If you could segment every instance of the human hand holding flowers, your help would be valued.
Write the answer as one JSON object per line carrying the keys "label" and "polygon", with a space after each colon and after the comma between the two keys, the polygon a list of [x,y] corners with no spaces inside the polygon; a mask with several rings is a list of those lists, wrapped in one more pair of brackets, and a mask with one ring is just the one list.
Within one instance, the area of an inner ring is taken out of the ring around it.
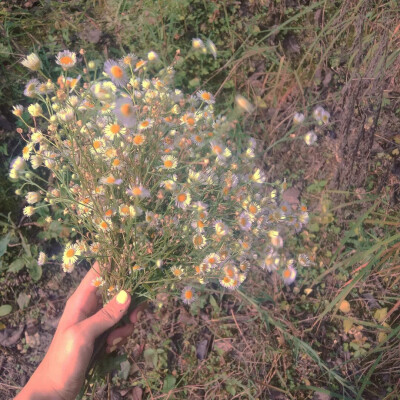
{"label": "human hand holding flowers", "polygon": [[[101,298],[96,294],[97,288],[92,284],[93,280],[99,277],[99,266],[96,262],[86,275],[77,289],[67,302],[64,312],[61,318],[52,342],[45,357],[27,384],[17,396],[15,400],[30,399],[59,399],[64,400],[75,399],[84,381],[87,368],[93,352],[96,338],[120,321],[123,316],[127,311],[131,301],[131,296],[123,289],[102,308]],[[128,317],[131,323],[114,329],[107,337],[107,353],[115,350],[117,345],[121,345],[124,341],[133,331],[134,324],[137,322],[141,307],[137,307]]]}

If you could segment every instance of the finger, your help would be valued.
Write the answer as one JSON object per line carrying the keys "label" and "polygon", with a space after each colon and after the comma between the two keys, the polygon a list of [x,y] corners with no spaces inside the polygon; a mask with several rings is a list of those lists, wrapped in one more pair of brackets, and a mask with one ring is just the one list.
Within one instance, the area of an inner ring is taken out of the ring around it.
{"label": "finger", "polygon": [[141,319],[143,318],[144,312],[147,308],[148,307],[148,303],[147,302],[143,302],[134,309],[129,316],[129,320],[134,324],[140,322]]}
{"label": "finger", "polygon": [[99,263],[95,262],[83,279],[73,294],[68,301],[63,314],[60,320],[59,327],[65,327],[73,325],[94,314],[99,308],[99,300],[96,294],[97,288],[92,283],[94,279],[100,276],[100,268]]}
{"label": "finger", "polygon": [[121,327],[116,328],[108,335],[107,340],[107,344],[111,346],[114,346],[120,343],[124,339],[132,335],[134,329],[134,325],[132,324],[128,324]]}
{"label": "finger", "polygon": [[114,325],[121,319],[128,309],[131,299],[130,295],[122,289],[112,300],[92,316],[80,322],[78,326],[79,326],[84,336],[93,341],[101,334]]}
{"label": "finger", "polygon": [[91,298],[93,294],[95,294],[99,287],[94,286],[92,282],[96,278],[101,277],[101,270],[100,266],[97,261],[96,261],[89,270],[75,291],[73,295],[75,297],[85,301]]}

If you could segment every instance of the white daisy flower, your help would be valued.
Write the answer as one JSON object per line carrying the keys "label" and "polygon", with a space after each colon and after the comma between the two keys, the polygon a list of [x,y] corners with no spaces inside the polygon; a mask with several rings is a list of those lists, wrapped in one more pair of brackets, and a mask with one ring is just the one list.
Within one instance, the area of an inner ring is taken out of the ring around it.
{"label": "white daisy flower", "polygon": [[182,290],[181,299],[182,299],[184,303],[189,305],[195,301],[196,300],[196,296],[191,286],[187,286]]}
{"label": "white daisy flower", "polygon": [[317,136],[314,131],[310,131],[304,136],[304,140],[308,146],[310,146],[314,144],[317,140]]}
{"label": "white daisy flower", "polygon": [[252,222],[250,217],[248,213],[246,212],[242,212],[239,217],[238,220],[239,228],[245,231],[249,231],[251,228]]}
{"label": "white daisy flower", "polygon": [[129,82],[129,77],[125,68],[126,67],[122,64],[116,61],[110,59],[105,62],[104,66],[104,70],[105,72],[110,78],[113,83],[118,86],[123,87]]}
{"label": "white daisy flower", "polygon": [[189,192],[178,192],[176,196],[176,200],[175,203],[177,207],[184,209],[190,204],[191,200],[191,196]]}
{"label": "white daisy flower", "polygon": [[291,265],[293,264],[289,264],[283,271],[282,274],[283,280],[286,285],[290,285],[291,284],[295,281],[297,273],[296,269]]}
{"label": "white daisy flower", "polygon": [[80,250],[76,244],[72,244],[70,243],[66,245],[63,256],[63,260],[64,264],[73,264],[77,261],[78,257],[81,253]]}
{"label": "white daisy flower", "polygon": [[76,54],[67,50],[64,51],[60,52],[59,52],[56,58],[56,63],[62,67],[65,70],[69,69],[75,66],[76,62]]}
{"label": "white daisy flower", "polygon": [[293,123],[296,125],[300,124],[304,121],[305,117],[303,113],[295,113],[294,117],[293,118]]}

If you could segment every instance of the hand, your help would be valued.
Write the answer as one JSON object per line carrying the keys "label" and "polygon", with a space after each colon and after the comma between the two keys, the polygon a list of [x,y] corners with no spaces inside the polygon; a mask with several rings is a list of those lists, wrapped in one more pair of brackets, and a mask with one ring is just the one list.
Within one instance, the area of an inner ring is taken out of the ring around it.
{"label": "hand", "polygon": [[[101,299],[96,295],[97,287],[92,285],[92,280],[99,276],[99,266],[97,261],[88,272],[74,293],[68,300],[51,344],[47,353],[27,384],[14,400],[52,399],[69,400],[75,399],[80,390],[85,378],[85,373],[94,349],[94,343],[96,338],[119,321],[127,311],[131,300],[130,294],[122,290],[106,305],[101,308]],[[132,334],[134,326],[142,312],[139,306],[129,316],[131,323],[113,330],[107,337],[107,352],[111,352],[124,343],[125,339]]]}

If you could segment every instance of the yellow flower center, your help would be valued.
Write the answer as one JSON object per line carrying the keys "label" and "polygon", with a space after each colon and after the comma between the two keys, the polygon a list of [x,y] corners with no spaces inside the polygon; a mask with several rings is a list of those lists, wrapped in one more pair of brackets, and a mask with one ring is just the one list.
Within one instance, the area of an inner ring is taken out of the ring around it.
{"label": "yellow flower center", "polygon": [[136,196],[138,196],[142,194],[142,189],[139,187],[135,187],[132,189],[132,193]]}
{"label": "yellow flower center", "polygon": [[222,149],[219,145],[215,145],[214,147],[213,145],[213,150],[216,154],[220,154],[222,153]]}
{"label": "yellow flower center", "polygon": [[60,58],[60,63],[63,64],[68,65],[73,64],[73,60],[72,57],[68,56],[64,56]]}
{"label": "yellow flower center", "polygon": [[109,184],[113,184],[115,182],[115,178],[111,176],[109,177],[107,177],[106,182]]}
{"label": "yellow flower center", "polygon": [[149,125],[149,121],[146,120],[141,123],[141,127],[147,127]]}
{"label": "yellow flower center", "polygon": [[120,125],[118,124],[114,124],[110,126],[110,129],[111,133],[116,134],[120,132]]}
{"label": "yellow flower center", "polygon": [[75,250],[72,248],[71,248],[66,252],[66,256],[69,257],[73,257],[75,254]]}
{"label": "yellow flower center", "polygon": [[127,104],[123,104],[120,108],[121,113],[125,116],[128,116],[132,114],[132,108],[130,104],[126,103]]}
{"label": "yellow flower center", "polygon": [[179,202],[183,202],[187,199],[187,195],[183,193],[179,194],[177,198]]}
{"label": "yellow flower center", "polygon": [[110,208],[109,211],[108,209],[105,213],[105,215],[108,217],[112,216],[113,212]]}
{"label": "yellow flower center", "polygon": [[115,65],[111,67],[110,71],[113,76],[118,79],[121,79],[123,76],[123,70],[119,66]]}
{"label": "yellow flower center", "polygon": [[129,208],[128,206],[124,206],[121,208],[121,212],[127,214],[129,213]]}
{"label": "yellow flower center", "polygon": [[289,269],[285,269],[283,273],[284,278],[290,278],[291,274],[291,271]]}
{"label": "yellow flower center", "polygon": [[233,278],[234,274],[234,273],[233,269],[229,268],[226,270],[226,275],[232,278]]}
{"label": "yellow flower center", "polygon": [[173,165],[173,161],[169,160],[165,160],[164,162],[164,166],[167,168],[172,168]]}
{"label": "yellow flower center", "polygon": [[250,205],[249,208],[250,213],[255,214],[257,213],[257,207],[253,205]]}
{"label": "yellow flower center", "polygon": [[101,222],[100,226],[102,227],[100,228],[107,229],[108,228],[108,224],[107,223],[103,221],[104,222]]}
{"label": "yellow flower center", "polygon": [[201,98],[206,101],[210,100],[211,98],[211,97],[210,93],[206,92],[205,92],[201,94]]}
{"label": "yellow flower center", "polygon": [[120,165],[120,163],[121,163],[119,159],[115,159],[114,161],[113,159],[113,166],[115,166],[115,167]]}
{"label": "yellow flower center", "polygon": [[96,148],[96,150],[100,148],[101,147],[101,143],[100,141],[97,141],[93,142],[93,146],[95,150]]}
{"label": "yellow flower center", "polygon": [[142,135],[139,135],[135,136],[133,140],[136,145],[141,145],[144,141],[144,137]]}
{"label": "yellow flower center", "polygon": [[195,124],[195,119],[191,117],[187,118],[187,124],[191,126],[194,126]]}
{"label": "yellow flower center", "polygon": [[193,292],[190,290],[186,290],[184,295],[187,300],[189,300],[193,298]]}
{"label": "yellow flower center", "polygon": [[203,237],[199,235],[195,236],[193,241],[195,245],[199,245],[203,244]]}

